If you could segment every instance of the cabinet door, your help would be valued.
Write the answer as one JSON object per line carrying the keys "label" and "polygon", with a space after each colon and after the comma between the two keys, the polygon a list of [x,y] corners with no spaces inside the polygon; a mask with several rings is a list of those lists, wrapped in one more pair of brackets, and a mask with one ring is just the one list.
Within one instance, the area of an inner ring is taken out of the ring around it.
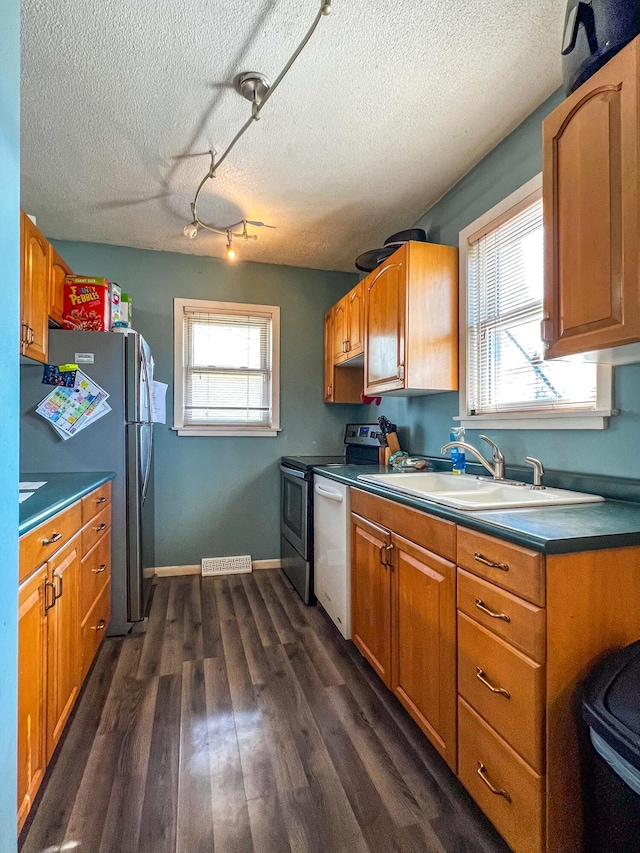
{"label": "cabinet door", "polygon": [[332,310],[325,312],[324,325],[324,389],[323,396],[324,402],[333,402],[333,376],[334,370],[333,363]]}
{"label": "cabinet door", "polygon": [[405,365],[404,361],[405,345],[405,314],[407,263],[406,247],[402,247],[375,273],[366,279],[365,290],[365,393],[372,396],[385,391],[400,390],[404,388]]}
{"label": "cabinet door", "polygon": [[21,270],[21,353],[40,362],[46,362],[48,332],[49,281],[50,277],[50,246],[48,242],[27,216],[21,212],[22,263]]}
{"label": "cabinet door", "polygon": [[[47,579],[47,569],[44,565],[38,572],[20,586],[18,596],[19,607],[18,640],[18,787],[17,795],[18,819],[18,832],[22,828],[44,775],[46,767],[45,741],[46,731],[46,644],[47,640],[45,602],[45,583]],[[53,598],[49,589],[49,602]]]}
{"label": "cabinet door", "polygon": [[391,542],[389,532],[352,513],[352,636],[355,644],[387,686],[391,686],[391,579],[392,569],[389,558]]}
{"label": "cabinet door", "polygon": [[333,358],[334,364],[340,363],[348,358],[347,349],[347,330],[348,326],[347,313],[347,302],[345,296],[334,306],[332,319],[333,331]]}
{"label": "cabinet door", "polygon": [[394,559],[393,669],[392,690],[452,769],[456,769],[456,606],[455,598],[456,568],[454,564],[393,533],[392,539]]}
{"label": "cabinet door", "polygon": [[640,48],[637,39],[612,59],[557,108],[543,123],[543,180],[545,251],[545,310],[548,320],[543,325],[543,336],[548,344],[547,356],[554,357],[640,341],[640,291],[638,261],[638,187],[640,142],[638,65]]}
{"label": "cabinet door", "polygon": [[51,251],[51,267],[50,282],[49,305],[49,315],[57,324],[62,325],[63,319],[63,297],[65,276],[73,274],[71,269],[53,248]]}
{"label": "cabinet door", "polygon": [[364,279],[347,295],[347,349],[348,357],[352,358],[364,352]]}
{"label": "cabinet door", "polygon": [[80,575],[80,536],[76,536],[55,558],[48,563],[49,579],[54,586],[55,604],[48,612],[47,627],[48,688],[47,713],[47,760],[51,757],[75,702],[80,687],[80,625],[78,615],[79,581]]}

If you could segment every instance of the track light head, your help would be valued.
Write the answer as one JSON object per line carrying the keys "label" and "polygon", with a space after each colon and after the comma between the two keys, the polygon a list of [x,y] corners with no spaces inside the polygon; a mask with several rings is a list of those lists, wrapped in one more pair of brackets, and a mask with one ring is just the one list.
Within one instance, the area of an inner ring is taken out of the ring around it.
{"label": "track light head", "polygon": [[199,223],[195,220],[190,223],[184,226],[183,231],[184,236],[190,239],[194,239],[197,235],[199,230]]}

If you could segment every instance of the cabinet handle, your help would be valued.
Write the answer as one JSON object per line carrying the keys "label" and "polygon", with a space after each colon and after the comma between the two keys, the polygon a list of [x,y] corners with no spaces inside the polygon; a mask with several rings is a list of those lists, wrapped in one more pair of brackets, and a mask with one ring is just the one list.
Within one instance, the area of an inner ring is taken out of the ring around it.
{"label": "cabinet handle", "polygon": [[107,500],[106,496],[103,496],[95,500],[96,504],[101,504],[106,502]]}
{"label": "cabinet handle", "polygon": [[503,696],[507,699],[511,698],[510,694],[505,688],[493,686],[487,678],[485,672],[480,667],[476,667],[476,678],[493,693]]}
{"label": "cabinet handle", "polygon": [[57,589],[54,585],[54,602],[61,598],[63,594],[63,577],[54,570],[52,574],[55,583],[56,579],[59,583]]}
{"label": "cabinet handle", "polygon": [[332,386],[330,385],[328,386],[327,387],[327,396],[331,396],[332,394]]}
{"label": "cabinet handle", "polygon": [[495,788],[486,775],[486,769],[484,765],[480,760],[478,763],[477,774],[493,794],[503,797],[507,802],[511,803],[512,799],[506,790]]}
{"label": "cabinet handle", "polygon": [[42,545],[47,546],[54,543],[59,541],[62,537],[62,534],[58,532],[54,532],[50,538],[46,538],[42,540]]}
{"label": "cabinet handle", "polygon": [[504,621],[508,623],[511,621],[510,616],[504,613],[495,612],[489,609],[485,604],[480,598],[476,598],[475,604],[477,609],[478,609],[492,618],[499,619]]}
{"label": "cabinet handle", "polygon": [[101,619],[95,627],[96,632],[104,630],[106,626],[106,621]]}
{"label": "cabinet handle", "polygon": [[30,346],[34,343],[35,337],[34,331],[29,325],[28,329],[29,335],[28,345]]}
{"label": "cabinet handle", "polygon": [[22,322],[21,325],[21,331],[20,342],[23,349],[28,345],[28,332],[29,328],[26,323]]}
{"label": "cabinet handle", "polygon": [[491,561],[479,552],[474,552],[474,560],[475,560],[491,568],[495,568],[504,571],[509,571],[509,567],[508,563]]}
{"label": "cabinet handle", "polygon": [[96,574],[100,574],[107,570],[106,569],[106,564],[101,564],[99,568],[95,569],[90,570]]}
{"label": "cabinet handle", "polygon": [[346,352],[350,352],[351,350],[351,344],[350,340],[347,340],[346,343]]}
{"label": "cabinet handle", "polygon": [[379,546],[380,557],[380,561],[382,565],[386,567],[393,568],[392,562],[387,557],[393,549],[393,544],[389,544],[385,545]]}
{"label": "cabinet handle", "polygon": [[404,380],[405,376],[405,369],[404,365],[398,365],[397,373],[398,375],[398,379],[400,379]]}
{"label": "cabinet handle", "polygon": [[99,526],[94,528],[94,529],[96,532],[100,532],[106,529],[107,528],[107,524],[103,522]]}
{"label": "cabinet handle", "polygon": [[[55,605],[56,600],[55,585],[49,581],[45,579],[44,586],[44,609],[45,613]],[[49,588],[52,590],[52,599],[49,605],[48,600],[47,592]]]}

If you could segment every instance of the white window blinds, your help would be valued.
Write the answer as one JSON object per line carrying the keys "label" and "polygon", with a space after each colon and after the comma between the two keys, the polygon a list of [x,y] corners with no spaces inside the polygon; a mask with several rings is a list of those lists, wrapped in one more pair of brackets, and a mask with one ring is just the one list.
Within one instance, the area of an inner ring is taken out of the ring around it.
{"label": "white window blinds", "polygon": [[271,313],[212,310],[194,310],[185,305],[183,324],[184,368],[183,387],[184,427],[199,425],[233,428],[273,428],[273,319]]}
{"label": "white window blinds", "polygon": [[542,200],[538,197],[532,204],[531,198],[469,237],[467,281],[468,331],[467,338],[467,411],[469,415],[535,411],[595,411],[597,367],[592,364],[560,361],[544,362],[540,331],[543,309],[543,241]]}

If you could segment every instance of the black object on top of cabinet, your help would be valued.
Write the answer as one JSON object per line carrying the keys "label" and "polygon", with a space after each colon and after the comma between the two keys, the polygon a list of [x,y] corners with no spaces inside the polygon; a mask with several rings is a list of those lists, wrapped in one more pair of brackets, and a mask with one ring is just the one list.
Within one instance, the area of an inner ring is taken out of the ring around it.
{"label": "black object on top of cabinet", "polygon": [[635,0],[592,0],[588,3],[581,0],[568,0],[562,44],[563,78],[565,93],[569,95],[592,75],[640,32],[640,4]]}

